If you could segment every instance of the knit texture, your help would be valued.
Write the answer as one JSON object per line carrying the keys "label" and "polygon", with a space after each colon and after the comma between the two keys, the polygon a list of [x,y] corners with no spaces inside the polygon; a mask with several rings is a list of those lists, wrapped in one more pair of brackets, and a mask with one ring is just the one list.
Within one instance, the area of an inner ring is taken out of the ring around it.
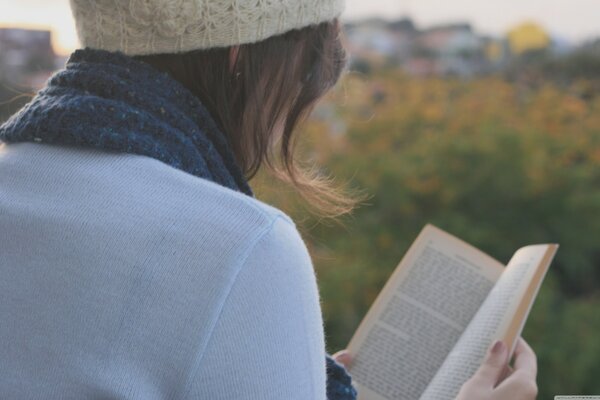
{"label": "knit texture", "polygon": [[[65,69],[56,73],[30,103],[0,127],[0,140],[8,143],[23,142],[41,142],[53,144],[80,146],[143,155],[157,159],[173,167],[253,197],[251,188],[235,162],[229,143],[199,99],[167,74],[158,71],[148,65],[123,54],[99,50],[85,49],[74,52],[68,61]],[[327,395],[329,400],[355,400],[357,393],[345,368],[326,355],[327,379]]]}
{"label": "knit texture", "polygon": [[194,175],[253,196],[252,191],[236,162],[225,137],[199,99],[168,75],[122,54],[87,49],[74,51],[67,63],[66,69],[55,74],[33,100],[5,123],[0,130],[0,140],[7,142],[32,141],[60,144],[86,146],[149,156]]}
{"label": "knit texture", "polygon": [[257,42],[278,34],[331,20],[340,16],[345,6],[345,0],[93,0],[71,0],[71,6],[81,44],[86,47],[113,51],[117,50],[129,55],[137,55],[184,52],[194,50]]}

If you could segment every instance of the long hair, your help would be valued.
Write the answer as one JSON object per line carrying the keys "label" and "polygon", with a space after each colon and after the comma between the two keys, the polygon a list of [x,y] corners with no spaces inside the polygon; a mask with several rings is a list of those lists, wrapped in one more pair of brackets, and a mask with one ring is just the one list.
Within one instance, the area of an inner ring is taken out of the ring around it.
{"label": "long hair", "polygon": [[[291,183],[318,215],[329,217],[335,217],[351,212],[363,198],[347,194],[342,190],[333,186],[331,177],[324,177],[315,169],[301,167],[295,157],[296,136],[295,132],[298,125],[306,120],[321,97],[337,83],[347,65],[347,54],[341,39],[341,29],[339,21],[335,20],[294,30],[254,43],[240,45],[236,59],[231,64],[230,47],[215,48],[191,51],[186,53],[137,56],[136,58],[172,75],[200,99],[214,118],[228,139],[238,163],[247,179],[252,179],[263,165],[267,165],[268,171],[283,182]],[[275,162],[278,156],[281,166]],[[278,142],[278,150],[273,155]]]}

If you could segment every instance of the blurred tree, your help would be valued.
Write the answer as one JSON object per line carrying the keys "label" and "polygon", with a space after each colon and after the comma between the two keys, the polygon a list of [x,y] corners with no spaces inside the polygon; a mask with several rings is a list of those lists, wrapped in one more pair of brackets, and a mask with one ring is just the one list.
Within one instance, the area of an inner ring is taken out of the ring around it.
{"label": "blurred tree", "polygon": [[520,24],[511,29],[508,33],[507,36],[511,52],[517,55],[521,55],[527,52],[543,50],[548,48],[551,43],[550,37],[546,30],[538,24],[532,21],[528,21]]}
{"label": "blurred tree", "polygon": [[[332,173],[352,187],[364,188],[375,197],[344,220],[345,228],[309,217],[291,193],[269,190],[269,181],[259,179],[259,196],[280,206],[296,219],[313,257],[322,295],[329,351],[334,351],[344,347],[388,278],[424,224],[430,222],[464,239],[503,262],[507,262],[517,248],[530,243],[558,242],[561,246],[531,315],[524,334],[538,353],[540,363],[540,398],[549,398],[558,393],[584,394],[600,393],[600,383],[596,379],[600,370],[600,318],[597,309],[600,303],[600,97],[580,96],[596,84],[586,80],[574,80],[566,88],[547,81],[535,87],[524,88],[494,77],[470,81],[431,79],[410,80],[392,70],[367,78],[358,74],[349,74],[323,103],[347,124],[346,135],[330,135],[323,121],[308,123],[302,135],[302,151],[314,154],[326,173]],[[386,99],[382,103],[367,95],[374,87]]]}

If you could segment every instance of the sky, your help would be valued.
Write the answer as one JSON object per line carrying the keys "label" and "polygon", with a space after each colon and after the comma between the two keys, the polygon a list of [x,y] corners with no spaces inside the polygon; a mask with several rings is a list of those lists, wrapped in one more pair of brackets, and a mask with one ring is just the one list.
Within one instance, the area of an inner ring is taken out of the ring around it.
{"label": "sky", "polygon": [[[377,16],[390,19],[406,16],[411,16],[419,27],[426,27],[437,23],[454,22],[471,22],[477,32],[501,36],[512,26],[527,20],[533,20],[545,26],[552,34],[573,42],[593,37],[600,37],[600,0],[367,0],[346,0],[346,8],[342,17],[346,21],[367,17]],[[78,46],[74,25],[67,0],[0,0],[0,26],[19,26],[53,29],[55,50],[65,55]]]}

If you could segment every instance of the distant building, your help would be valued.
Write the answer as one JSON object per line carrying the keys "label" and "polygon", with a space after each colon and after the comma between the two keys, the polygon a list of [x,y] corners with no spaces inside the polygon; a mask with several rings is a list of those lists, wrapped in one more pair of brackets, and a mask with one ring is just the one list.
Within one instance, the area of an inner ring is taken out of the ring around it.
{"label": "distant building", "polygon": [[56,67],[56,56],[51,43],[51,32],[43,30],[35,30],[15,28],[0,28],[0,79],[10,83],[14,85],[35,88],[45,81],[44,77],[49,76]]}
{"label": "distant building", "polygon": [[558,37],[552,37],[539,23],[527,22],[518,25],[509,31],[505,37],[496,37],[479,34],[467,23],[458,23],[439,25],[420,30],[409,17],[390,21],[380,18],[372,18],[345,23],[344,29],[351,68],[356,71],[368,74],[381,67],[399,68],[414,76],[453,76],[467,78],[497,72],[507,71],[525,55],[524,62],[539,60],[546,56],[565,57],[579,49],[587,54],[600,54],[600,39],[576,46]]}
{"label": "distant building", "polygon": [[350,53],[356,55],[356,58],[367,59],[381,63],[387,61],[395,64],[399,64],[406,61],[411,57],[414,40],[417,33],[413,23],[410,19],[402,19],[391,23],[379,18],[372,18],[353,23],[346,23],[344,27],[344,31],[347,38],[347,46]]}
{"label": "distant building", "polygon": [[[373,18],[345,24],[345,30],[348,42],[347,46],[352,57],[357,63],[360,69],[364,69],[363,65],[366,59],[375,67],[383,65],[400,67],[413,76],[428,76],[433,75],[469,77],[491,69],[505,59],[504,45],[499,42],[495,43],[475,33],[469,23],[440,25],[420,31],[408,17],[393,21]],[[495,57],[493,62],[489,56]]]}
{"label": "distant building", "polygon": [[422,57],[428,57],[434,61],[433,72],[436,75],[449,76],[447,75],[466,77],[474,75],[478,73],[486,67],[486,57],[483,38],[476,35],[469,24],[454,24],[437,26],[424,31],[418,36],[417,43],[418,49],[415,55]]}

